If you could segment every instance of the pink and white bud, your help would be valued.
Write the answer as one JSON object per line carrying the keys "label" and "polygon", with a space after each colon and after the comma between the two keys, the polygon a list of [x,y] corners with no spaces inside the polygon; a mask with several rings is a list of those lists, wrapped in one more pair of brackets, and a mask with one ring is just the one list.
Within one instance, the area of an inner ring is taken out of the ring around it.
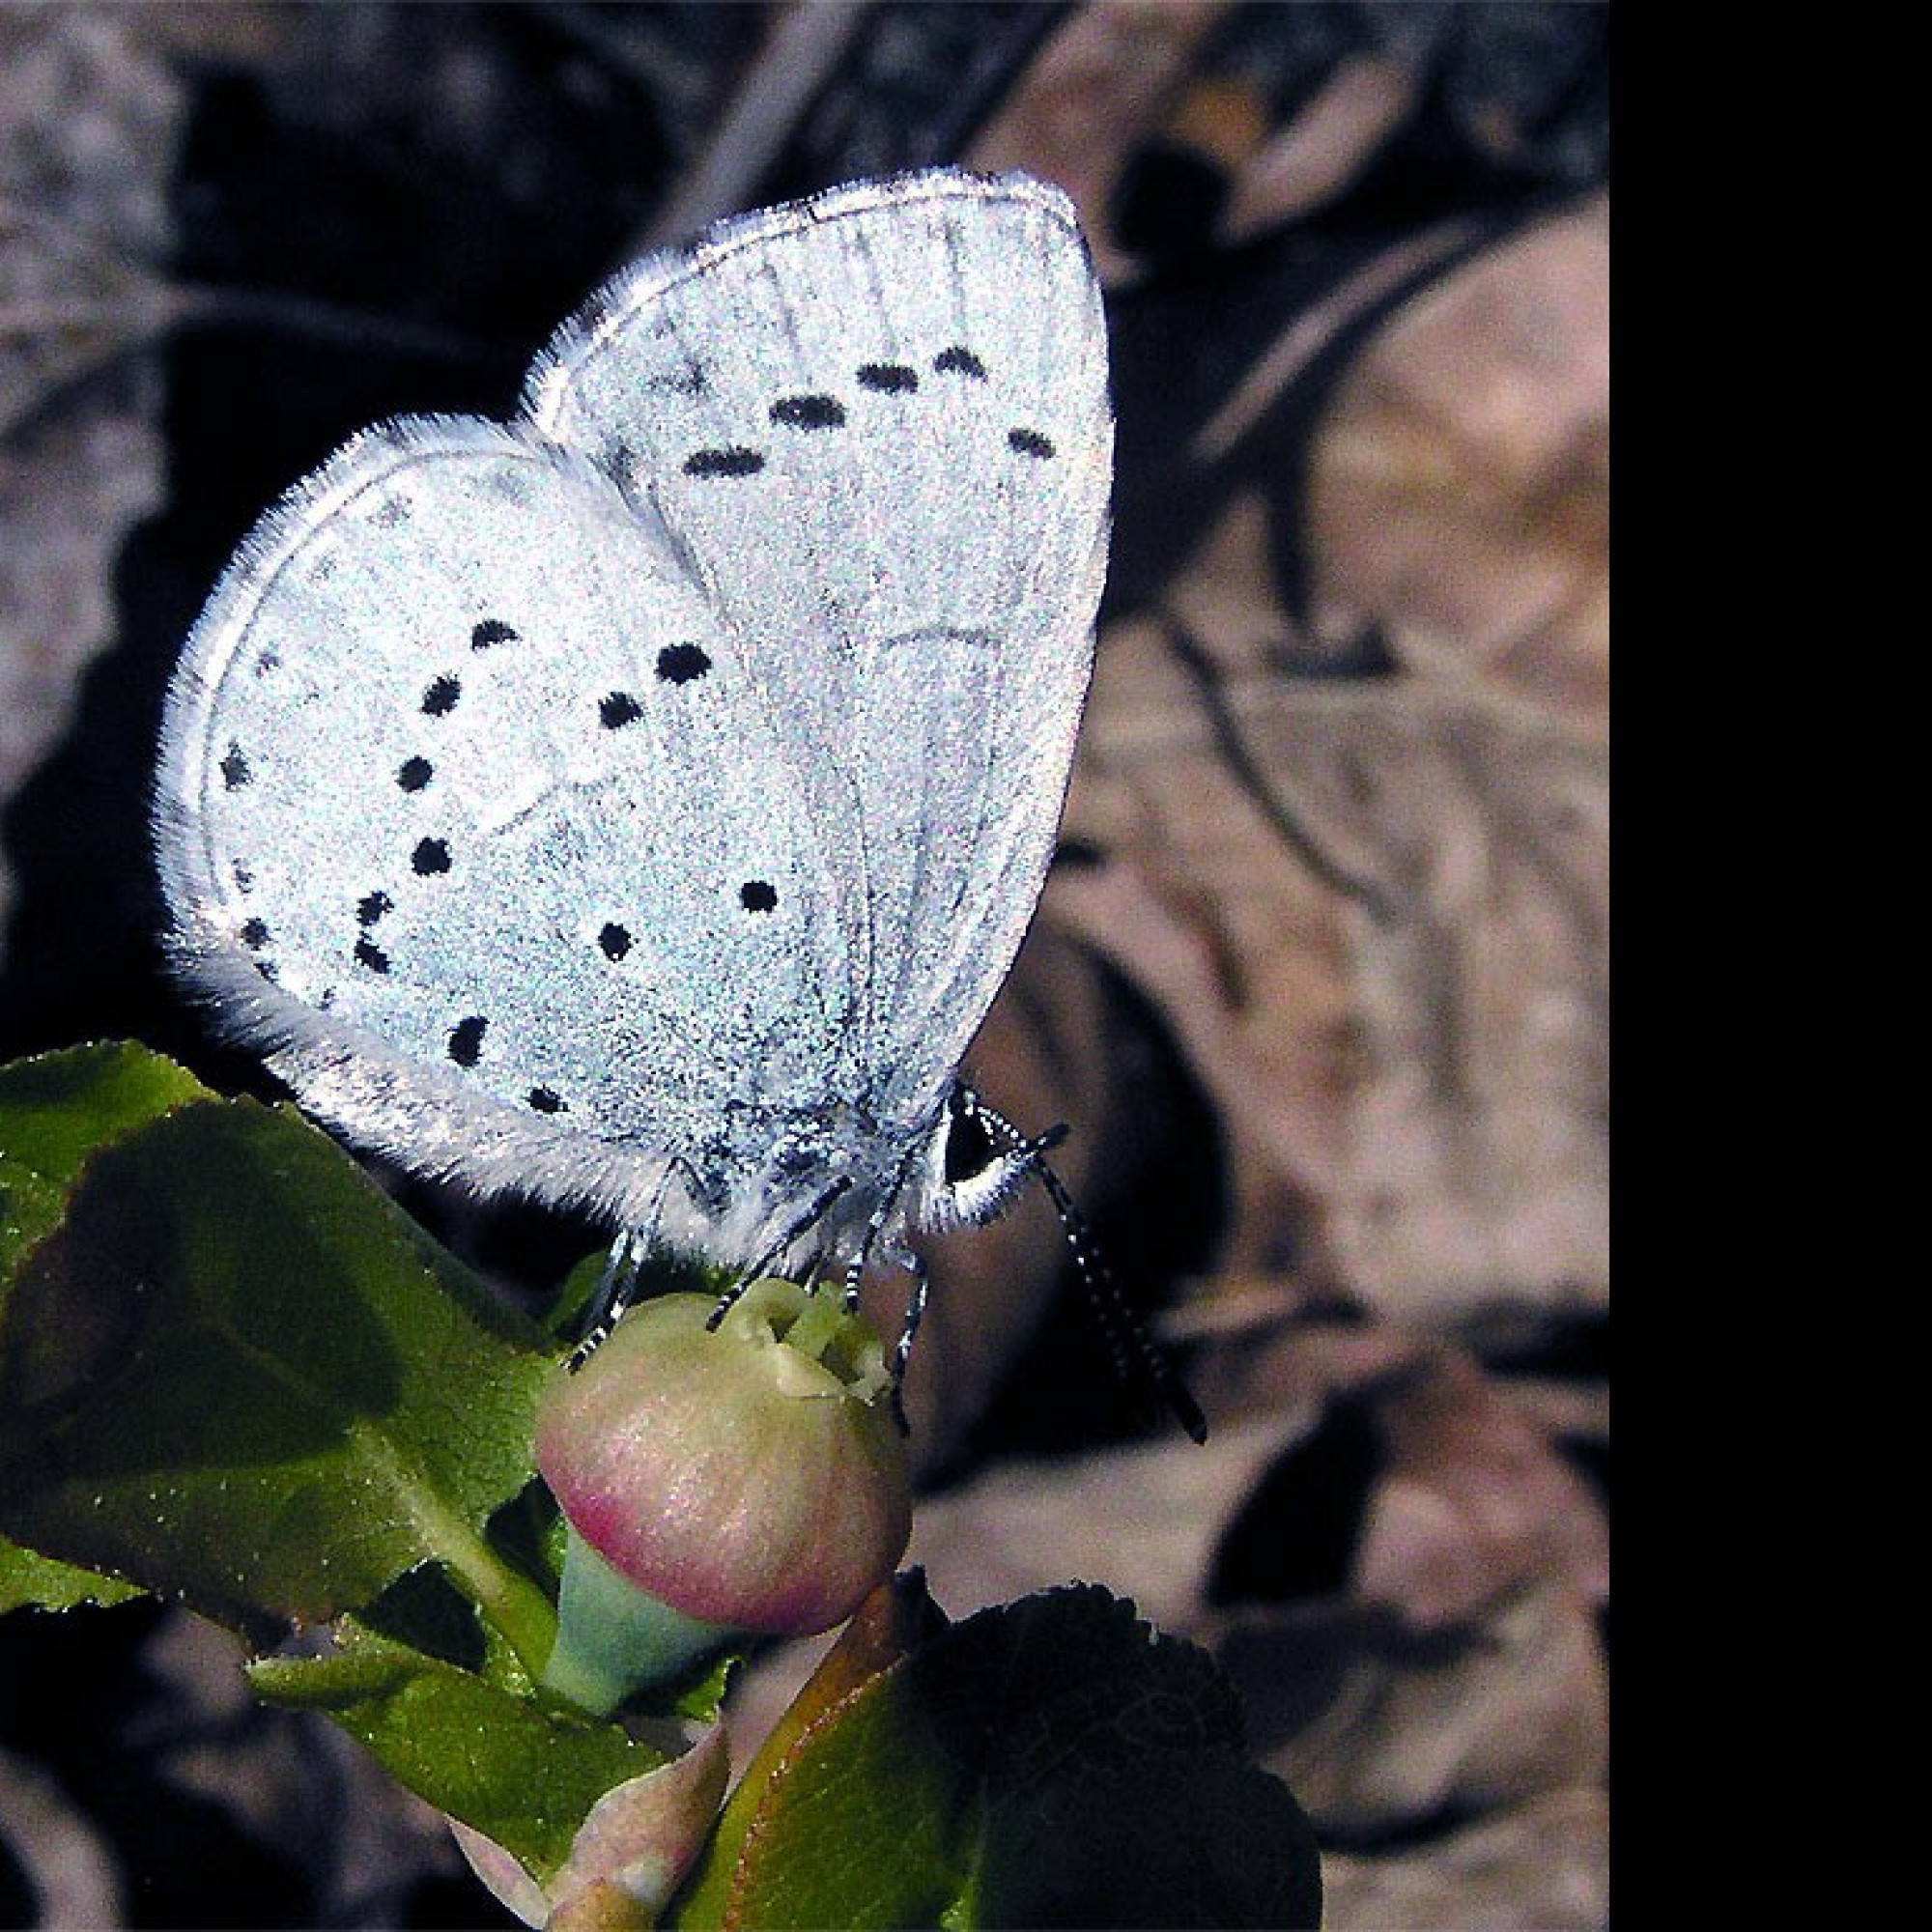
{"label": "pink and white bud", "polygon": [[[614,1671],[634,1686],[673,1671],[731,1632],[802,1635],[832,1628],[895,1571],[910,1534],[910,1484],[903,1441],[892,1411],[891,1383],[876,1336],[833,1294],[810,1294],[794,1283],[770,1278],[749,1286],[713,1331],[714,1299],[700,1294],[670,1294],[634,1307],[577,1373],[555,1378],[537,1417],[536,1462],[574,1532],[566,1566],[557,1659],[546,1681],[592,1708],[614,1700],[597,1683]],[[635,1630],[619,1633],[627,1585],[653,1605]],[[663,1654],[630,1662],[638,1650]]]}

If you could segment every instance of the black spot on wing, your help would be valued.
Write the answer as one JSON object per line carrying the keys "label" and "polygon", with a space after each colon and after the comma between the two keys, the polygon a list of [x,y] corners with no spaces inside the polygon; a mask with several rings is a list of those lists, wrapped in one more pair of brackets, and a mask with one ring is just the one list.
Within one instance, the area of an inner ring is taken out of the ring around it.
{"label": "black spot on wing", "polygon": [[412,854],[412,868],[419,876],[431,876],[446,874],[450,871],[452,863],[450,850],[446,840],[435,838],[426,838],[418,841]]}
{"label": "black spot on wing", "polygon": [[461,682],[453,675],[444,674],[437,677],[426,687],[421,700],[420,709],[426,716],[442,717],[453,711],[461,697]]}
{"label": "black spot on wing", "polygon": [[699,449],[688,455],[682,467],[685,474],[696,478],[739,478],[756,474],[764,469],[766,460],[762,452],[743,446]]}
{"label": "black spot on wing", "polygon": [[661,681],[681,685],[702,677],[712,668],[712,660],[698,644],[686,642],[664,647],[659,653],[656,666],[656,674]]}
{"label": "black spot on wing", "polygon": [[810,430],[820,430],[843,427],[847,420],[845,409],[838,399],[828,394],[810,393],[783,397],[772,404],[769,412],[772,422],[790,427]]}
{"label": "black spot on wing", "polygon": [[470,639],[471,649],[479,652],[502,643],[517,640],[520,635],[512,626],[499,618],[490,617],[479,621],[472,629]]}
{"label": "black spot on wing", "polygon": [[420,756],[411,756],[404,761],[397,771],[396,782],[403,791],[412,793],[420,791],[428,785],[433,775],[433,768],[428,760]]}
{"label": "black spot on wing", "polygon": [[1009,447],[1014,453],[1041,460],[1053,458],[1058,452],[1049,438],[1035,430],[1022,427],[1014,427],[1009,431],[1007,440]]}
{"label": "black spot on wing", "polygon": [[739,900],[744,910],[766,914],[776,908],[778,898],[776,889],[768,882],[761,880],[752,880],[742,884],[739,889]]}
{"label": "black spot on wing", "polygon": [[466,1067],[474,1067],[478,1063],[488,1023],[486,1016],[472,1015],[460,1020],[450,1033],[447,1041],[447,1053],[452,1062]]}
{"label": "black spot on wing", "polygon": [[907,393],[917,390],[919,384],[918,372],[903,363],[868,362],[860,366],[855,375],[861,387],[876,393]]}
{"label": "black spot on wing", "polygon": [[642,716],[642,709],[635,696],[626,692],[611,692],[600,701],[599,710],[600,722],[606,729],[616,730],[633,724]]}

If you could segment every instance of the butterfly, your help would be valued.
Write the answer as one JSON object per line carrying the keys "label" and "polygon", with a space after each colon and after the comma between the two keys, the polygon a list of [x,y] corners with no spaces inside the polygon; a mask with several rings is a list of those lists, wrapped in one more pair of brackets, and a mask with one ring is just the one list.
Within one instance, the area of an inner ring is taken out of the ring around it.
{"label": "butterfly", "polygon": [[245,539],[191,633],[165,705],[155,818],[172,960],[186,983],[323,1123],[423,1176],[593,1211],[620,1230],[619,1250],[656,1239],[748,1273],[786,1261],[817,1273],[896,1262],[915,1281],[895,1365],[902,1374],[926,1287],[909,1234],[992,1215],[1048,1151],[980,1100],[959,1067],[1032,919],[1054,844],[1086,692],[1106,557],[1113,431],[1102,302],[1070,204],[1036,180],[938,170],[864,183],[728,220],[617,275],[536,357],[516,418],[408,417],[362,433],[287,496]]}

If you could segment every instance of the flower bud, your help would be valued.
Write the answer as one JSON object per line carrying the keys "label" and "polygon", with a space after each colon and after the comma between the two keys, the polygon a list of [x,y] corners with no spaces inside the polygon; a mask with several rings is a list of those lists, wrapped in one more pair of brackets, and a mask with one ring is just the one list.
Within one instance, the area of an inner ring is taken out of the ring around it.
{"label": "flower bud", "polygon": [[[633,1682],[667,1673],[676,1656],[695,1656],[725,1631],[803,1635],[836,1625],[895,1570],[910,1532],[909,1480],[903,1443],[891,1409],[891,1383],[875,1335],[834,1297],[773,1278],[750,1285],[713,1332],[714,1298],[696,1294],[666,1295],[632,1308],[576,1375],[558,1374],[538,1413],[535,1459],[573,1530],[564,1584],[558,1667],[546,1677],[568,1694],[588,1621],[609,1630],[632,1615],[631,1633],[590,1647],[662,1651]],[[627,1588],[650,1600],[642,1620],[612,1605]]]}

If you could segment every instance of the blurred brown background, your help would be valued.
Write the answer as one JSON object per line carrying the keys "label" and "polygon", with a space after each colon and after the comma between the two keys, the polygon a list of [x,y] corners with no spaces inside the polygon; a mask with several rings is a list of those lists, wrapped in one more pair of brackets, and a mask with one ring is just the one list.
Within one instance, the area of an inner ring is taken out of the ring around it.
{"label": "blurred brown background", "polygon": [[[1208,1447],[1155,1430],[1115,1379],[1044,1204],[944,1243],[911,1400],[928,1490],[913,1549],[951,1613],[1075,1576],[1108,1583],[1220,1656],[1245,1693],[1256,1753],[1292,1781],[1322,1835],[1331,1926],[1593,1927],[1607,1918],[1607,10],[1596,5],[5,5],[0,27],[0,1050],[135,1035],[239,1089],[255,1069],[213,1048],[156,978],[143,810],[161,691],[183,636],[237,539],[270,499],[359,426],[404,411],[510,412],[528,355],[628,256],[729,211],[941,159],[1043,174],[1076,197],[1108,292],[1121,437],[1113,567],[1077,780],[1039,923],[970,1065],[990,1098],[1028,1127],[1071,1122],[1064,1166],[1120,1274],[1211,1416]],[[0,1921],[33,1926],[502,1924],[430,1820],[319,1724],[253,1709],[214,1632],[142,1605],[0,1624]],[[591,1232],[411,1196],[510,1288],[554,1276]],[[749,1731],[809,1659],[781,1654],[752,1672],[739,1702]]]}

